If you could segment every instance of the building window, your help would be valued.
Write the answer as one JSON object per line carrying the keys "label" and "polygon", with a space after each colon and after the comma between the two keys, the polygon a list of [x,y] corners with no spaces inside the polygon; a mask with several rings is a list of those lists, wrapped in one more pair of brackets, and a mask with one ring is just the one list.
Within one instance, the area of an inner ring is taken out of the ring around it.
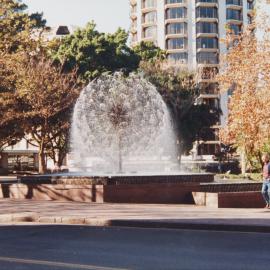
{"label": "building window", "polygon": [[[201,92],[201,94],[218,94],[219,92],[218,84],[216,83],[208,83],[204,85],[202,85],[200,86]],[[216,72],[217,74],[217,71]]]}
{"label": "building window", "polygon": [[218,48],[218,42],[217,38],[214,38],[204,37],[202,38],[198,38],[197,41],[197,49],[202,48],[207,48],[211,49]]}
{"label": "building window", "polygon": [[199,18],[218,18],[218,15],[217,8],[211,7],[198,7],[196,10],[196,16]]}
{"label": "building window", "polygon": [[170,8],[166,10],[166,19],[170,19],[185,18],[187,14],[186,8],[182,7],[178,8]]}
{"label": "building window", "polygon": [[242,0],[226,0],[226,4],[229,5],[235,5],[242,6]]}
{"label": "building window", "polygon": [[143,22],[146,23],[155,23],[157,18],[157,16],[156,11],[154,11],[144,14],[143,18]]}
{"label": "building window", "polygon": [[144,28],[143,33],[143,37],[146,38],[152,37],[156,37],[156,32],[157,30],[155,26],[150,26],[152,27],[148,27]]}
{"label": "building window", "polygon": [[166,0],[166,4],[180,3],[184,3],[187,1],[185,0]]}
{"label": "building window", "polygon": [[199,145],[199,149],[198,151],[200,155],[213,155],[218,152],[219,152],[219,145],[215,144],[201,144]]}
{"label": "building window", "polygon": [[137,11],[137,6],[135,5],[136,6],[132,6],[131,10],[131,14],[138,12]]}
{"label": "building window", "polygon": [[187,31],[187,24],[185,23],[171,23],[166,26],[166,32],[167,36],[169,34],[185,34]]}
{"label": "building window", "polygon": [[196,3],[201,3],[199,2],[206,3],[217,3],[217,0],[196,0]]}
{"label": "building window", "polygon": [[197,55],[197,62],[200,64],[218,64],[219,60],[218,62],[218,55],[217,53],[207,52],[199,52]]}
{"label": "building window", "polygon": [[227,20],[242,20],[242,16],[240,15],[242,15],[240,10],[231,9],[227,9],[226,12],[226,16]]}
{"label": "building window", "polygon": [[143,2],[142,7],[145,8],[149,8],[156,7],[157,6],[156,1],[157,0],[143,0]]}
{"label": "building window", "polygon": [[252,2],[247,1],[247,8],[251,10],[254,9],[254,3]]}
{"label": "building window", "polygon": [[173,39],[168,39],[167,42],[167,49],[185,49],[186,47],[186,39],[184,38],[171,38]]}
{"label": "building window", "polygon": [[29,170],[30,171],[34,171],[35,169],[34,155],[33,154],[31,155],[9,155],[8,158],[8,168],[11,170],[25,171]]}
{"label": "building window", "polygon": [[229,27],[233,32],[236,36],[237,35],[241,33],[242,27],[241,25],[231,24],[230,23]]}
{"label": "building window", "polygon": [[218,33],[218,25],[216,23],[204,22],[200,22],[196,24],[196,29],[197,33]]}
{"label": "building window", "polygon": [[172,53],[168,55],[168,60],[172,62],[185,63],[187,63],[188,57],[187,53]]}

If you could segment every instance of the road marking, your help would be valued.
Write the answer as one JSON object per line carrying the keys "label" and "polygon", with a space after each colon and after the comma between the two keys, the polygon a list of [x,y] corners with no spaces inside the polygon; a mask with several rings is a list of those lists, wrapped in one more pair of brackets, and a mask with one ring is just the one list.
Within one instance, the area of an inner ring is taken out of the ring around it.
{"label": "road marking", "polygon": [[105,267],[90,265],[77,264],[60,262],[49,261],[41,260],[26,259],[7,257],[0,257],[0,261],[4,262],[17,263],[25,264],[40,265],[47,266],[62,267],[74,269],[74,268],[79,269],[98,270],[127,270],[129,269],[117,268]]}

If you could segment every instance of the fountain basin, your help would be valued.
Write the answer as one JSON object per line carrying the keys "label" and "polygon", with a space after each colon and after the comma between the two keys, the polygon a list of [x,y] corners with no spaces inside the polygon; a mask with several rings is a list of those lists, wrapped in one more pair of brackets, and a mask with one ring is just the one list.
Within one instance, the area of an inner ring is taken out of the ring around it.
{"label": "fountain basin", "polygon": [[133,185],[152,184],[176,184],[199,183],[208,183],[214,181],[214,175],[205,173],[172,173],[168,174],[164,173],[134,174],[112,174],[90,174],[82,172],[72,173],[54,174],[31,176],[22,176],[20,179],[20,183],[31,184],[69,184],[76,185],[80,184],[101,185],[124,185],[129,184]]}
{"label": "fountain basin", "polygon": [[24,176],[19,179],[20,184],[9,186],[9,193],[15,198],[25,198],[39,200],[50,200],[69,201],[86,202],[109,203],[136,203],[189,204],[194,204],[194,200],[192,196],[192,191],[198,188],[201,183],[212,183],[214,179],[214,174],[199,174],[195,173],[185,174],[167,174],[163,173],[149,174],[120,174],[116,175],[102,174],[91,175],[86,173],[69,173],[67,174],[39,175],[33,176]]}

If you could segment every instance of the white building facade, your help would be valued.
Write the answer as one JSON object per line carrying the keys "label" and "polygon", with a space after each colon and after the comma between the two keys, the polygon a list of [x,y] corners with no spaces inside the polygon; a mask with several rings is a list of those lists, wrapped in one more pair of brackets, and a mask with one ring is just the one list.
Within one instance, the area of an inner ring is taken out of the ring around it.
{"label": "white building facade", "polygon": [[131,35],[131,44],[134,45],[142,41],[152,41],[161,48],[167,51],[168,59],[172,64],[187,66],[191,70],[196,70],[201,74],[197,80],[201,90],[201,100],[211,106],[221,108],[222,114],[220,121],[216,126],[212,127],[215,131],[215,137],[211,136],[208,141],[201,144],[201,152],[206,155],[216,153],[219,144],[218,137],[219,126],[226,123],[228,97],[226,92],[220,95],[217,84],[211,74],[218,72],[220,56],[226,52],[226,46],[224,42],[228,27],[237,34],[251,21],[251,15],[255,5],[255,1],[251,0],[130,0],[131,13],[130,11],[131,25],[130,31]]}

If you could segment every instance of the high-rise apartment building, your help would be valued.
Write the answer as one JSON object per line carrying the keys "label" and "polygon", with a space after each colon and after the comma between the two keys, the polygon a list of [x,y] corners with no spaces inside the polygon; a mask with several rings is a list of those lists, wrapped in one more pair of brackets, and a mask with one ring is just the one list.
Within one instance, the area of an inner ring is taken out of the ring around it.
{"label": "high-rise apartment building", "polygon": [[215,107],[221,108],[222,112],[220,123],[213,127],[216,131],[214,136],[210,131],[208,141],[200,145],[200,152],[203,154],[212,154],[217,151],[218,143],[218,127],[224,123],[227,113],[227,106],[228,98],[227,93],[220,94],[218,90],[218,86],[213,78],[212,74],[218,72],[220,55],[226,53],[227,48],[224,41],[228,27],[237,34],[241,32],[244,26],[250,23],[255,1],[251,0],[130,0],[131,12],[130,11],[131,25],[130,31],[132,46],[141,41],[152,41],[158,46],[167,51],[168,59],[172,64],[187,66],[190,70],[197,70],[200,75],[198,81],[201,93],[200,97],[203,102]]}

